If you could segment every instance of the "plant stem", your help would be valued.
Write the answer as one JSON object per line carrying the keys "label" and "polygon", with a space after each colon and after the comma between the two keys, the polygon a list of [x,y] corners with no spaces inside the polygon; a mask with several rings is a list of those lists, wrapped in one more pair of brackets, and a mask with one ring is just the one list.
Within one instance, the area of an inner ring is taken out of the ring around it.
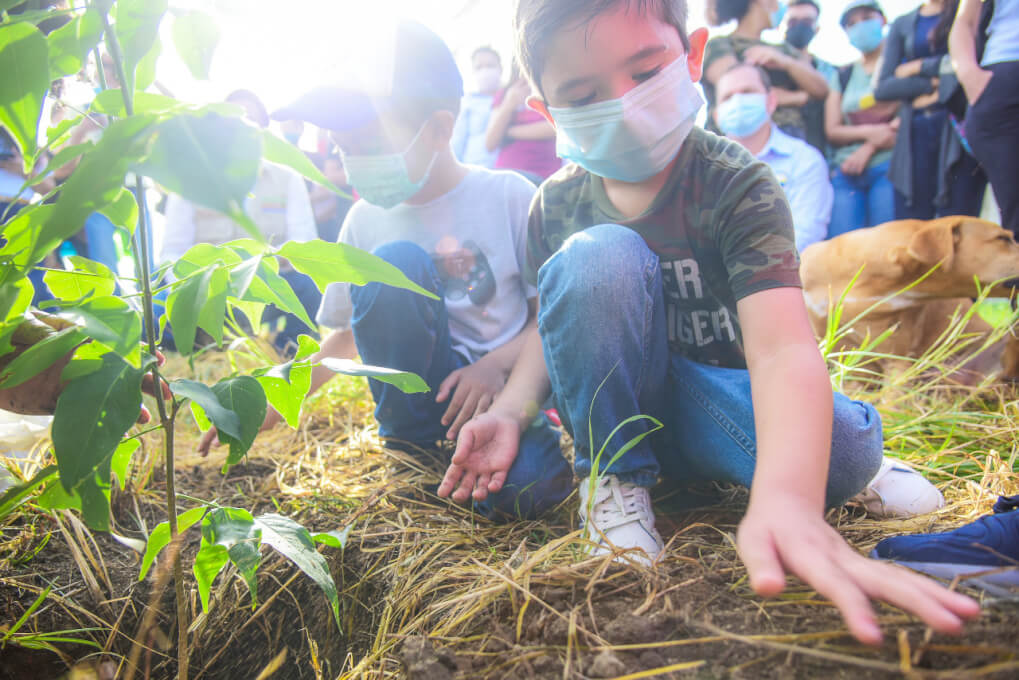
{"label": "plant stem", "polygon": [[[139,223],[135,234],[140,253],[135,253],[135,262],[138,269],[142,288],[142,299],[146,336],[150,355],[156,357],[156,336],[149,253],[150,249],[147,202],[141,177],[136,175],[133,191],[139,207]],[[164,431],[164,443],[167,516],[172,542],[177,542],[179,534],[176,503],[174,452],[174,422],[178,408],[178,403],[172,403],[172,412],[168,413],[162,391],[162,383],[157,362],[151,368],[153,380],[153,392],[156,402],[160,423]],[[176,549],[173,558],[173,571],[177,617],[178,639],[178,680],[188,680],[188,621],[180,550]],[[116,34],[111,28],[107,14],[101,11],[107,45],[115,65],[127,116],[134,115],[133,98],[126,88],[127,80],[122,51]],[[101,60],[98,65],[101,79],[106,80]]]}

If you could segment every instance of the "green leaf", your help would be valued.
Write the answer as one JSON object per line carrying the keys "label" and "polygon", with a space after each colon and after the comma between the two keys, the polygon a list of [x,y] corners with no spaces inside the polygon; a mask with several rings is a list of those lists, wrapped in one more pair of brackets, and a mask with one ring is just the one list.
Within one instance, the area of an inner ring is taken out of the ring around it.
{"label": "green leaf", "polygon": [[272,259],[266,258],[259,264],[257,278],[252,280],[243,300],[275,305],[281,310],[295,315],[310,328],[315,329],[316,325],[308,315],[303,305],[287,281],[276,272],[277,263]]}
{"label": "green leaf", "polygon": [[[142,582],[159,553],[169,544],[171,537],[171,531],[168,521],[163,521],[153,529],[148,538],[145,552],[142,559],[141,569],[138,580]],[[204,505],[187,510],[177,516],[178,533],[182,533],[202,519],[207,509]]]}
{"label": "green leaf", "polygon": [[[3,283],[0,287],[0,317],[5,320],[20,319],[30,306],[34,293],[34,289],[30,280],[26,278],[20,278],[13,281]],[[0,349],[1,354],[4,349]]]}
{"label": "green leaf", "polygon": [[0,25],[0,79],[0,122],[13,136],[24,158],[24,165],[26,172],[30,169],[37,150],[37,134],[44,98],[50,83],[46,38],[36,27],[28,23]]}
{"label": "green leaf", "polygon": [[76,348],[71,362],[66,366],[61,374],[61,382],[65,383],[98,370],[103,366],[103,357],[110,349],[99,343],[85,343]]}
{"label": "green leaf", "polygon": [[183,379],[173,380],[169,385],[172,393],[179,397],[186,398],[201,406],[204,414],[219,431],[238,440],[242,439],[239,415],[223,406],[215,392],[208,386],[200,382]]}
{"label": "green leaf", "polygon": [[178,279],[183,279],[214,264],[221,264],[231,266],[241,263],[242,259],[233,249],[223,245],[217,245],[206,243],[200,243],[191,247],[178,259],[173,268],[174,274]]}
{"label": "green leaf", "polygon": [[135,95],[148,88],[155,82],[157,69],[158,60],[162,52],[162,45],[161,41],[157,39],[150,49],[140,61],[136,69],[135,76]]}
{"label": "green leaf", "polygon": [[193,562],[193,571],[197,583],[203,610],[207,613],[209,609],[209,600],[212,584],[229,560],[228,549],[221,545],[210,544],[203,537],[201,542],[200,549]]}
{"label": "green leaf", "polygon": [[123,52],[128,83],[123,83],[130,97],[134,95],[135,87],[135,72],[140,61],[150,53],[158,37],[159,25],[167,8],[167,0],[119,0],[115,7],[115,30]]}
{"label": "green leaf", "polygon": [[278,137],[267,129],[262,131],[263,149],[264,160],[291,168],[304,177],[336,193],[349,198],[349,194],[330,182],[303,151],[286,141]]}
{"label": "green leaf", "polygon": [[128,473],[128,469],[132,457],[140,446],[140,440],[136,439],[128,439],[121,442],[115,451],[111,460],[111,471],[117,477],[121,491],[125,489]]}
{"label": "green leaf", "polygon": [[80,500],[80,511],[84,522],[90,529],[107,532],[110,530],[110,459],[106,458],[97,468],[95,473],[78,484],[75,490]]}
{"label": "green leaf", "polygon": [[239,120],[210,113],[202,116],[179,114],[160,123],[148,157],[137,166],[137,171],[152,178],[164,187],[195,203],[227,214],[244,227],[254,239],[265,240],[261,232],[251,220],[244,215],[242,207],[258,176],[261,154],[261,137],[259,132]]}
{"label": "green leaf", "polygon": [[0,497],[0,520],[6,517],[30,498],[33,493],[57,472],[57,466],[51,465],[41,470],[30,480],[7,489]]}
{"label": "green leaf", "polygon": [[55,80],[63,76],[76,73],[81,70],[88,52],[98,44],[103,32],[101,15],[98,10],[89,8],[82,14],[76,16],[63,26],[49,34],[47,38],[49,56],[50,80]]}
{"label": "green leaf", "polygon": [[269,372],[257,378],[264,390],[268,401],[284,418],[290,427],[297,428],[302,404],[310,389],[312,368],[308,362],[302,362],[296,363],[292,361],[282,365],[273,367]]}
{"label": "green leaf", "polygon": [[258,517],[255,522],[261,529],[262,541],[269,545],[289,559],[320,587],[330,603],[337,626],[342,629],[339,616],[339,602],[336,586],[326,561],[317,551],[313,540],[307,529],[289,518],[276,514],[266,514]]}
{"label": "green leaf", "polygon": [[343,549],[347,542],[353,526],[353,522],[341,530],[336,530],[327,532],[312,534],[313,540],[327,546],[339,549]]}
{"label": "green leaf", "polygon": [[85,335],[110,347],[113,351],[135,363],[140,359],[139,351],[139,343],[141,339],[141,323],[138,313],[129,306],[123,299],[112,296],[102,296],[65,304],[65,309],[58,315],[76,324]]}
{"label": "green leaf", "polygon": [[[172,97],[156,93],[142,92],[137,92],[133,102],[134,114],[164,114],[180,111],[186,108],[186,104]],[[116,89],[100,91],[92,102],[90,110],[95,113],[100,113],[119,118],[125,117],[127,115],[121,90]]]}
{"label": "green leaf", "polygon": [[112,202],[100,210],[114,225],[125,230],[129,235],[133,235],[138,222],[139,214],[138,205],[134,193],[123,187],[120,192]]}
{"label": "green leaf", "polygon": [[116,288],[116,281],[112,272],[104,265],[80,256],[75,255],[68,258],[74,267],[74,271],[60,270],[48,270],[44,276],[44,281],[54,296],[59,300],[75,301],[90,296],[102,297],[112,295]]}
{"label": "green leaf", "polygon": [[202,533],[204,540],[210,544],[226,547],[231,562],[235,565],[247,584],[251,593],[252,609],[257,605],[257,585],[256,572],[261,560],[259,551],[261,539],[261,528],[257,526],[250,512],[240,508],[217,508],[206,515],[202,523]]}
{"label": "green leaf", "polygon": [[220,38],[220,32],[211,16],[201,11],[193,10],[179,13],[175,18],[172,30],[173,41],[178,54],[195,79],[207,80],[214,52]]}
{"label": "green leaf", "polygon": [[208,298],[211,282],[218,268],[209,268],[186,279],[168,295],[166,305],[167,315],[172,326],[176,345],[179,352],[186,355],[193,353],[196,332],[203,307]]}
{"label": "green leaf", "polygon": [[419,393],[428,392],[430,389],[425,381],[415,374],[382,367],[360,364],[351,360],[331,358],[325,358],[321,360],[322,365],[337,373],[354,376],[366,376],[395,386],[406,393]]}
{"label": "green leaf", "polygon": [[35,504],[42,509],[50,511],[64,509],[72,509],[81,512],[81,500],[79,495],[73,490],[69,492],[65,490],[58,479],[52,483],[48,484],[41,494],[36,498]]}
{"label": "green leaf", "polygon": [[258,380],[250,376],[239,376],[221,381],[211,388],[219,402],[224,408],[235,413],[239,420],[240,437],[234,437],[219,430],[219,442],[229,444],[230,450],[226,464],[228,466],[236,464],[250,448],[264,421],[266,410],[266,395]]}
{"label": "green leaf", "polygon": [[52,429],[53,450],[59,466],[61,483],[68,492],[90,476],[96,468],[111,457],[124,435],[137,419],[140,412],[142,369],[136,369],[114,353],[107,353],[103,358],[103,366],[92,373],[77,378],[68,383],[58,399]]}
{"label": "green leaf", "polygon": [[44,371],[71,352],[85,337],[81,330],[76,328],[68,328],[50,335],[44,339],[31,345],[0,371],[0,389],[12,388],[29,380]]}
{"label": "green leaf", "polygon": [[62,148],[50,158],[44,170],[36,174],[27,181],[32,187],[47,178],[56,170],[89,151],[95,147],[95,143],[91,141],[86,141],[79,144],[66,146]]}
{"label": "green leaf", "polygon": [[[23,270],[27,270],[67,238],[79,231],[90,214],[104,209],[119,198],[124,178],[132,159],[140,157],[145,151],[145,141],[152,118],[140,115],[116,121],[107,128],[95,149],[84,155],[78,166],[61,188],[56,204],[52,206],[44,205],[36,209],[24,210],[8,226],[3,232],[9,242],[0,249],[0,257],[7,256]],[[24,216],[30,219],[23,224],[18,224]]]}
{"label": "green leaf", "polygon": [[198,325],[212,336],[218,346],[222,346],[227,300],[229,289],[229,272],[223,268],[215,268],[209,281],[207,296],[202,306],[198,319]]}
{"label": "green leaf", "polygon": [[290,261],[294,269],[311,277],[319,289],[323,292],[329,283],[344,281],[363,286],[370,282],[378,282],[413,291],[434,299],[438,298],[406,277],[397,267],[363,250],[341,243],[327,243],[319,239],[306,242],[287,242],[277,250],[278,254]]}

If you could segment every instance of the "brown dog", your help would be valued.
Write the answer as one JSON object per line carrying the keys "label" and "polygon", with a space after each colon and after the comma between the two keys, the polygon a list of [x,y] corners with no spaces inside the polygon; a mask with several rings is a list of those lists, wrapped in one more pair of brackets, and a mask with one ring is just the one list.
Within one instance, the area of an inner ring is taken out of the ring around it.
{"label": "brown dog", "polygon": [[[881,304],[855,323],[843,342],[845,347],[859,347],[866,337],[875,338],[890,328],[897,327],[877,351],[912,358],[921,356],[948,327],[955,310],[967,311],[977,293],[977,280],[983,288],[1001,280],[1019,277],[1019,247],[1011,233],[988,221],[956,215],[931,221],[901,220],[850,232],[810,246],[802,252],[800,270],[808,313],[817,336],[825,334],[830,304],[837,304],[855,275],[860,274],[844,301],[841,322],[845,324],[875,304],[938,267],[917,285]],[[1002,347],[967,367],[983,375],[999,369]],[[974,314],[965,331],[987,333],[991,326]],[[1000,286],[991,295],[1008,296],[1011,290]]]}

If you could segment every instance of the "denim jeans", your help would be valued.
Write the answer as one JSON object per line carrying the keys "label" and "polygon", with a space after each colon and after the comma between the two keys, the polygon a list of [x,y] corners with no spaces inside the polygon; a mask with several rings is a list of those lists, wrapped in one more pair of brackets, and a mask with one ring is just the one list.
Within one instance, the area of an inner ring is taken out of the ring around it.
{"label": "denim jeans", "polygon": [[[695,363],[669,349],[659,259],[635,231],[612,224],[596,226],[573,235],[539,270],[538,283],[540,309],[538,321],[548,370],[562,420],[574,437],[576,447],[575,472],[580,478],[591,473],[592,436],[596,454],[617,424],[638,415],[651,415],[663,423],[664,430],[650,434],[608,467],[607,463],[625,443],[653,428],[647,419],[627,424],[611,438],[598,467],[637,485],[652,486],[661,473],[683,482],[713,480],[750,486],[757,457],[749,375],[746,370],[714,367]],[[832,443],[827,488],[827,506],[838,506],[860,491],[879,469],[882,453],[881,419],[873,407],[835,393]]]}
{"label": "denim jeans", "polygon": [[[316,328],[310,328],[294,314],[286,312],[273,305],[265,307],[261,321],[262,323],[275,324],[280,317],[285,319],[284,326],[274,338],[274,344],[281,353],[286,351],[297,343],[299,335],[306,334],[317,340],[319,336]],[[314,319],[323,295],[309,276],[293,270],[281,271],[280,276],[289,284],[310,318]]]}
{"label": "denim jeans", "polygon": [[834,191],[834,198],[832,215],[828,230],[828,238],[832,238],[846,232],[861,228],[875,226],[895,219],[895,189],[888,176],[889,161],[885,161],[867,168],[861,175],[846,175],[839,167],[833,170],[831,179]]}
{"label": "denim jeans", "polygon": [[[420,246],[408,241],[396,241],[379,246],[373,253],[396,266],[411,280],[440,297],[437,301],[403,289],[375,283],[351,287],[353,335],[361,358],[365,363],[416,373],[428,383],[430,393],[408,394],[391,385],[369,378],[369,383],[376,406],[375,414],[381,437],[412,443],[424,449],[433,449],[436,441],[444,439],[448,428],[440,423],[449,403],[434,401],[439,385],[451,372],[469,364],[468,360],[452,348],[447,311],[442,283],[431,258]],[[490,517],[532,517],[557,504],[573,491],[572,472],[559,447],[559,434],[542,414],[522,435],[518,454],[502,490],[477,505],[477,510]]]}

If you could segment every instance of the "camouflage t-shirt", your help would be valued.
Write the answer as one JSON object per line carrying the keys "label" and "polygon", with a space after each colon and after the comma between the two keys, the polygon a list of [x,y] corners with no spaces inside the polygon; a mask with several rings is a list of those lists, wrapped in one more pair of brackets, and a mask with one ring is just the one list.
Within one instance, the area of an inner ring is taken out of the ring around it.
{"label": "camouflage t-shirt", "polygon": [[624,219],[608,199],[602,179],[571,163],[542,184],[530,210],[525,277],[536,284],[538,269],[572,234],[598,224],[613,223],[626,226],[639,233],[660,259],[670,349],[701,363],[734,368],[746,368],[736,302],[753,293],[777,287],[800,287],[798,260],[790,210],[781,188],[768,166],[756,160],[741,145],[695,127],[683,145],[667,181],[646,212],[633,219]]}

